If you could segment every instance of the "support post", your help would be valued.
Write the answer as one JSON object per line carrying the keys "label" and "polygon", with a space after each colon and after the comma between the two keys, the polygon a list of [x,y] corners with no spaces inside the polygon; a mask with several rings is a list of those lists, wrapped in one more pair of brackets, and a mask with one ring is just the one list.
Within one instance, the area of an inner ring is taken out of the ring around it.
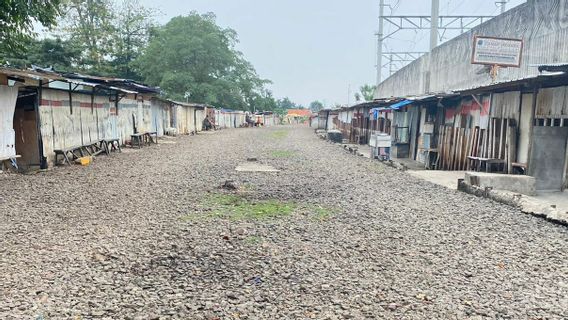
{"label": "support post", "polygon": [[377,46],[377,87],[382,81],[382,69],[383,63],[382,65],[383,51],[384,29],[384,0],[380,0],[379,9],[379,29],[377,35],[378,39]]}
{"label": "support post", "polygon": [[439,0],[432,0],[431,24],[430,45],[430,53],[438,44],[438,34],[439,12]]}

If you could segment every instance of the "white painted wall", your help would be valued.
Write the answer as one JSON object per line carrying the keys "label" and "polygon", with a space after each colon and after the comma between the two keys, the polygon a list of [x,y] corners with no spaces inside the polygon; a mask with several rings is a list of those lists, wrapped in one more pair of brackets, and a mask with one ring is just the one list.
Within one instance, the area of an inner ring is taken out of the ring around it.
{"label": "white painted wall", "polygon": [[0,158],[12,157],[16,155],[15,142],[15,133],[13,127],[14,112],[17,98],[18,96],[18,88],[0,85]]}

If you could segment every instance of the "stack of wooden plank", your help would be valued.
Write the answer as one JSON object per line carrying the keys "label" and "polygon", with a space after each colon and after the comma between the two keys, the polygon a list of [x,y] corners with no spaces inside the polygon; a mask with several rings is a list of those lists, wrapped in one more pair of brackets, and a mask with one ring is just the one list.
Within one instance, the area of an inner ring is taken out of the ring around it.
{"label": "stack of wooden plank", "polygon": [[487,129],[481,129],[480,127],[468,128],[461,128],[443,125],[439,127],[438,152],[438,168],[445,170],[467,170],[472,169],[470,163],[470,158],[497,159],[503,160],[505,164],[502,172],[511,173],[512,169],[512,165],[516,160],[516,146],[517,128],[514,119],[496,118],[491,118]]}

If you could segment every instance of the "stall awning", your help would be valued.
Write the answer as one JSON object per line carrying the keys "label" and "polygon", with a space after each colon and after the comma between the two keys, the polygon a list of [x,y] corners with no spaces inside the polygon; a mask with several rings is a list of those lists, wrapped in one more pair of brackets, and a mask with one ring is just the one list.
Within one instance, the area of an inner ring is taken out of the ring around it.
{"label": "stall awning", "polygon": [[393,110],[399,110],[408,105],[413,103],[415,101],[406,100],[404,100],[390,106],[389,108]]}

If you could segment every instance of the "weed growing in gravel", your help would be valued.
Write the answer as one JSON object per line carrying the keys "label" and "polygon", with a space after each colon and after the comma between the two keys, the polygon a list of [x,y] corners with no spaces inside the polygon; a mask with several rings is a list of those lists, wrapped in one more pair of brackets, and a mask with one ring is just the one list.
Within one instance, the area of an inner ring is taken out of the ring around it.
{"label": "weed growing in gravel", "polygon": [[222,218],[227,218],[235,220],[257,220],[283,217],[292,214],[296,208],[295,204],[289,202],[285,202],[277,200],[267,200],[253,201],[237,195],[229,194],[214,194],[207,199],[206,203],[212,210],[212,216]]}
{"label": "weed growing in gravel", "polygon": [[318,205],[312,205],[307,207],[306,208],[306,209],[311,217],[312,220],[317,221],[326,221],[332,218],[337,212],[336,210]]}
{"label": "weed growing in gravel", "polygon": [[289,131],[285,130],[279,130],[272,132],[270,135],[270,137],[278,139],[282,139],[288,136]]}
{"label": "weed growing in gravel", "polygon": [[248,192],[254,191],[256,190],[256,186],[252,184],[248,183],[246,183],[241,186],[241,191]]}
{"label": "weed growing in gravel", "polygon": [[248,236],[244,241],[246,244],[251,245],[257,245],[263,242],[263,241],[262,237],[256,236]]}
{"label": "weed growing in gravel", "polygon": [[294,151],[286,150],[275,150],[271,152],[271,156],[274,158],[290,158],[295,156],[295,152]]}

